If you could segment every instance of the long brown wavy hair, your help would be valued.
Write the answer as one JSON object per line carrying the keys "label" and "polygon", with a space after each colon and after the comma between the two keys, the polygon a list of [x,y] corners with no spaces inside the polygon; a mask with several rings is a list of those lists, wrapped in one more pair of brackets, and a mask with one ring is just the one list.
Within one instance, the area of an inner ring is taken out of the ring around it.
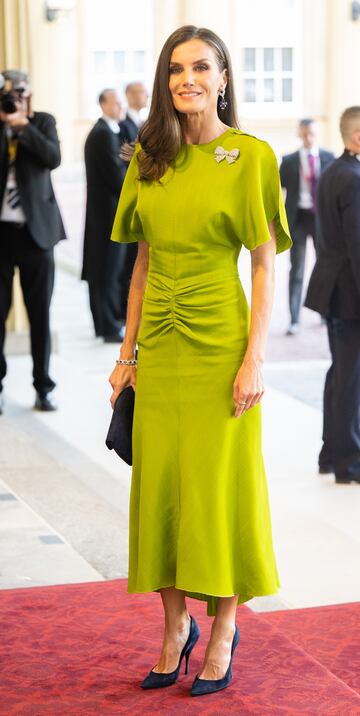
{"label": "long brown wavy hair", "polygon": [[202,40],[214,50],[220,73],[227,69],[227,83],[225,91],[226,108],[222,109],[218,106],[218,116],[227,125],[235,128],[239,126],[237,118],[233,75],[230,56],[227,48],[222,39],[209,29],[187,25],[181,27],[172,33],[166,41],[159,56],[155,75],[151,105],[148,118],[139,132],[139,141],[141,145],[141,149],[138,154],[139,172],[139,179],[159,180],[164,174],[167,168],[172,165],[179,150],[183,139],[180,114],[174,107],[169,87],[169,67],[172,54],[175,47],[194,38]]}

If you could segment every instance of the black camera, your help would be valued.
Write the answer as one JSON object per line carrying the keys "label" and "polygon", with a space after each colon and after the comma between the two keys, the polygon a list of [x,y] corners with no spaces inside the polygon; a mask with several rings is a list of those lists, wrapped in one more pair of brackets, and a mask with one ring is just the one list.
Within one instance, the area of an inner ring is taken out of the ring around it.
{"label": "black camera", "polygon": [[0,111],[1,111],[7,114],[12,114],[18,111],[17,103],[21,100],[23,95],[25,91],[25,87],[21,86],[17,87],[14,87],[12,82],[5,79],[3,75],[0,74]]}

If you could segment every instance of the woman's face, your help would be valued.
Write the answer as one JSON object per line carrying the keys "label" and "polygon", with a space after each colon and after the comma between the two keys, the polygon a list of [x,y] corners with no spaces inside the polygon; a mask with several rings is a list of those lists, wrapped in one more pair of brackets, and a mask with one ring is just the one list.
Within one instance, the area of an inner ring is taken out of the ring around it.
{"label": "woman's face", "polygon": [[192,39],[174,48],[170,61],[169,70],[169,86],[174,106],[179,112],[186,114],[193,114],[211,110],[217,111],[217,104],[219,91],[226,87],[226,70],[220,71],[216,59],[215,53],[211,46],[199,39]]}

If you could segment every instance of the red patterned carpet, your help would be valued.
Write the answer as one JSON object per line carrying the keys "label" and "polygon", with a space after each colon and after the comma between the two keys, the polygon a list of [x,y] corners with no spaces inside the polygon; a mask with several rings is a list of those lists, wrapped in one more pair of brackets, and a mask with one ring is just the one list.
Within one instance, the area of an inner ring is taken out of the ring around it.
{"label": "red patterned carpet", "polygon": [[190,698],[188,689],[200,665],[211,623],[201,602],[189,601],[190,611],[199,621],[202,637],[191,658],[189,676],[182,675],[175,686],[154,692],[142,692],[138,683],[156,661],[161,641],[161,608],[159,595],[127,595],[125,580],[27,589],[0,591],[0,650],[1,668],[0,691],[0,713],[9,716],[105,716],[112,714],[144,716],[169,714],[213,716],[242,715],[272,716],[289,715],[360,716],[360,696],[354,689],[358,688],[359,642],[359,624],[360,604],[259,615],[244,606],[238,609],[238,620],[242,636],[234,662],[234,680],[229,689],[211,697]]}
{"label": "red patterned carpet", "polygon": [[277,627],[280,631],[326,667],[330,671],[360,694],[360,603],[350,603],[307,609],[297,609],[267,613],[262,615],[268,622]]}

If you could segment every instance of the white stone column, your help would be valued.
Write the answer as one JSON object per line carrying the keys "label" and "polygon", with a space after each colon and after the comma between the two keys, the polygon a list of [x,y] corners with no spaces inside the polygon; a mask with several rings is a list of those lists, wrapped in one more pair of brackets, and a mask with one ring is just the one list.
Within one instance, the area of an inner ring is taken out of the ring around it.
{"label": "white stone column", "polygon": [[339,117],[346,107],[353,105],[360,105],[360,77],[359,73],[360,61],[360,20],[354,22],[351,18],[351,0],[328,0],[328,40],[326,64],[327,69],[326,76],[328,121],[327,128],[327,140],[338,152],[342,151],[343,145],[339,130]]}
{"label": "white stone column", "polygon": [[28,0],[0,0],[0,69],[11,68],[16,67],[25,71],[29,71],[30,67],[30,49]]}
{"label": "white stone column", "polygon": [[314,118],[319,124],[321,145],[332,149],[329,139],[327,128],[329,118],[327,100],[329,79],[327,61],[329,39],[328,34],[328,22],[329,6],[332,1],[324,0],[303,0],[302,13],[303,30],[302,35],[302,116]]}
{"label": "white stone column", "polygon": [[31,76],[34,99],[34,109],[51,112],[56,118],[58,131],[61,142],[62,156],[63,161],[72,160],[77,151],[74,145],[74,123],[79,115],[80,91],[78,53],[78,28],[81,24],[81,19],[78,14],[77,7],[62,16],[59,21],[48,22],[45,15],[45,5],[43,0],[28,0],[29,30],[31,41]]}
{"label": "white stone column", "polygon": [[154,37],[154,55],[155,65],[156,65],[159,54],[166,39],[174,30],[182,24],[180,20],[179,0],[169,0],[165,3],[164,0],[153,0],[154,14],[154,21],[153,25]]}
{"label": "white stone column", "polygon": [[[16,68],[29,72],[31,68],[31,56],[30,49],[28,0],[0,0],[0,71],[5,69]],[[9,333],[7,345],[11,352],[21,350],[20,343],[23,347],[24,335],[27,344],[28,321],[19,281],[18,271],[16,271],[13,286],[13,297],[12,306],[7,323],[7,329]]]}
{"label": "white stone column", "polygon": [[228,46],[231,54],[234,55],[236,49],[234,20],[236,0],[224,0],[221,4],[221,9],[217,3],[206,0],[154,0],[154,26],[155,38],[154,45],[156,62],[162,46],[169,35],[180,26],[189,24],[209,28],[221,36]]}

